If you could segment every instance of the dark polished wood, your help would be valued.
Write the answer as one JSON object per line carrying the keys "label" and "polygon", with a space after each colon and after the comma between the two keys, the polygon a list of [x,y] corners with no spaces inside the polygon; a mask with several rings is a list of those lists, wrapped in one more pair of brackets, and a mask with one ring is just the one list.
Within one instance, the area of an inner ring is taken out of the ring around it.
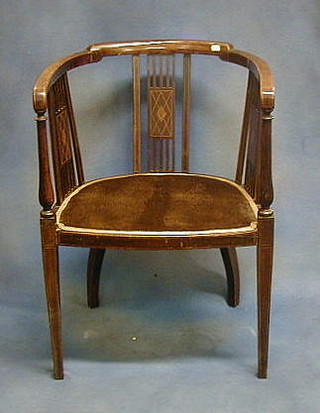
{"label": "dark polished wood", "polygon": [[50,171],[49,155],[49,151],[47,135],[47,117],[40,112],[36,118],[37,125],[38,143],[39,169],[39,201],[44,211],[51,211],[52,208],[55,202],[54,192],[52,179]]}
{"label": "dark polished wood", "polygon": [[89,255],[87,267],[87,300],[89,308],[95,308],[99,306],[99,289],[101,269],[105,253],[105,249],[98,249],[90,248]]}
{"label": "dark polished wood", "polygon": [[54,369],[54,379],[63,379],[64,375],[63,370],[62,341],[61,334],[61,306],[60,291],[59,268],[58,246],[57,244],[55,226],[55,221],[54,217],[46,218],[41,217],[40,221],[41,233],[44,276],[47,301],[47,307],[49,319]]}
{"label": "dark polished wood", "polygon": [[75,188],[84,182],[84,176],[80,151],[76,127],[69,88],[67,74],[62,74],[52,85],[48,96],[50,104],[48,109],[49,113],[52,153],[57,202],[60,204],[66,196]]}
{"label": "dark polished wood", "polygon": [[222,256],[226,272],[228,290],[227,291],[227,302],[229,306],[234,307],[238,307],[240,300],[240,279],[238,261],[236,252],[236,248],[222,248],[220,249]]}
{"label": "dark polished wood", "polygon": [[134,157],[134,172],[137,173],[142,172],[142,167],[141,163],[142,157],[141,152],[142,148],[141,135],[141,84],[140,80],[141,76],[141,72],[140,55],[133,55],[133,62],[132,66],[133,70],[133,143],[134,151],[133,149]]}
{"label": "dark polished wood", "polygon": [[258,311],[258,378],[267,378],[268,359],[269,337],[271,297],[272,277],[273,250],[274,220],[273,211],[269,210],[269,214],[260,215],[258,223],[259,229],[259,238],[257,252],[257,269]]}
{"label": "dark polished wood", "polygon": [[182,172],[189,172],[190,154],[190,127],[191,119],[190,121],[191,99],[191,54],[185,54],[183,58],[183,113],[182,133],[183,137],[182,154]]}
{"label": "dark polished wood", "polygon": [[[157,250],[220,248],[226,272],[228,291],[227,303],[234,308],[239,304],[240,282],[236,248],[244,246],[257,246],[258,344],[258,378],[267,377],[270,316],[274,214],[270,207],[273,200],[271,149],[271,126],[275,95],[274,80],[268,64],[262,59],[249,53],[235,49],[230,43],[194,40],[144,40],[93,44],[83,51],[63,58],[46,68],[39,77],[34,87],[33,98],[37,124],[39,157],[39,198],[41,206],[41,232],[44,274],[50,327],[55,379],[63,379],[63,363],[61,333],[61,313],[58,248],[63,245],[90,248],[87,272],[88,304],[91,308],[99,306],[99,280],[104,253],[107,248]],[[85,180],[76,124],[67,72],[81,66],[96,63],[106,57],[130,54],[132,61],[133,87],[133,174],[106,178],[90,181]],[[212,176],[190,173],[192,77],[192,61],[200,54],[245,67],[248,71],[248,81],[235,180]],[[142,109],[146,101],[147,110]]]}

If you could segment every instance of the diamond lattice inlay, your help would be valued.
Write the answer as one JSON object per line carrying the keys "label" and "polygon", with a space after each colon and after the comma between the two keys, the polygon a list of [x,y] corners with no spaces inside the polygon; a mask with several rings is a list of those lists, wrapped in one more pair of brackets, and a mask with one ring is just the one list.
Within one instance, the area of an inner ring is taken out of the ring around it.
{"label": "diamond lattice inlay", "polygon": [[56,116],[57,129],[59,132],[59,148],[60,160],[61,164],[63,164],[71,159],[72,155],[70,144],[70,131],[69,122],[65,108],[63,108]]}
{"label": "diamond lattice inlay", "polygon": [[164,121],[167,115],[167,113],[163,106],[162,106],[158,109],[157,114],[159,121]]}
{"label": "diamond lattice inlay", "polygon": [[175,88],[149,88],[149,100],[150,104],[149,113],[149,136],[153,138],[174,138],[174,110]]}

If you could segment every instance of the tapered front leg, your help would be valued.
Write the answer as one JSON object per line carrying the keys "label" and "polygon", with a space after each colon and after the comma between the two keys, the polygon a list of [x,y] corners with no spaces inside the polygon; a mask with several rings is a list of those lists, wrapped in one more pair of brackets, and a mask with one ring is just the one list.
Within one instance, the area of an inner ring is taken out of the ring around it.
{"label": "tapered front leg", "polygon": [[43,264],[45,286],[50,330],[54,369],[54,379],[63,379],[64,375],[63,370],[62,340],[61,337],[61,309],[60,292],[59,269],[59,265],[58,248],[56,240],[55,224],[55,220],[52,216],[51,218],[41,218],[40,223],[41,229]]}
{"label": "tapered front leg", "polygon": [[227,302],[229,306],[234,307],[239,306],[240,294],[240,283],[239,270],[237,256],[235,248],[222,248],[220,249],[222,256],[226,273],[228,290],[227,293]]}
{"label": "tapered front leg", "polygon": [[271,299],[272,276],[273,254],[274,221],[273,212],[270,209],[270,215],[259,216],[258,227],[259,225],[259,241],[257,249],[257,285],[258,319],[258,378],[267,378],[268,360],[269,337],[270,321]]}
{"label": "tapered front leg", "polygon": [[87,303],[90,308],[95,308],[99,306],[99,289],[101,269],[102,264],[105,252],[105,249],[97,249],[91,248],[89,254],[87,268]]}

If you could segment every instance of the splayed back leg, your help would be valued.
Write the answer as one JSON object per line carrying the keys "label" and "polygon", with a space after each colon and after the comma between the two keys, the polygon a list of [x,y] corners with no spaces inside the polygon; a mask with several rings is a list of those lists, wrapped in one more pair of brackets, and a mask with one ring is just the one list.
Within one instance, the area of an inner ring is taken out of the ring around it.
{"label": "splayed back leg", "polygon": [[240,283],[239,270],[237,256],[235,248],[222,248],[220,249],[222,256],[226,273],[228,290],[227,295],[227,302],[229,306],[234,307],[239,306],[240,294]]}
{"label": "splayed back leg", "polygon": [[89,254],[87,268],[87,303],[90,308],[95,308],[99,306],[99,289],[101,269],[102,264],[105,252],[105,249],[97,249],[91,248]]}

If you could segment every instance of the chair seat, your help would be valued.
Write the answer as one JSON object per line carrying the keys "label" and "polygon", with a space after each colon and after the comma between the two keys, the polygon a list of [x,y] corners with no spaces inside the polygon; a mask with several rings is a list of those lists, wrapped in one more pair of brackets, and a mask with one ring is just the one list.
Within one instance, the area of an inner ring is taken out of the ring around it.
{"label": "chair seat", "polygon": [[224,234],[255,231],[257,220],[257,208],[254,202],[243,188],[232,181],[224,178],[194,174],[172,173],[148,173],[104,178],[88,182],[78,188],[66,198],[57,211],[57,223],[60,230],[104,234],[164,235]]}

